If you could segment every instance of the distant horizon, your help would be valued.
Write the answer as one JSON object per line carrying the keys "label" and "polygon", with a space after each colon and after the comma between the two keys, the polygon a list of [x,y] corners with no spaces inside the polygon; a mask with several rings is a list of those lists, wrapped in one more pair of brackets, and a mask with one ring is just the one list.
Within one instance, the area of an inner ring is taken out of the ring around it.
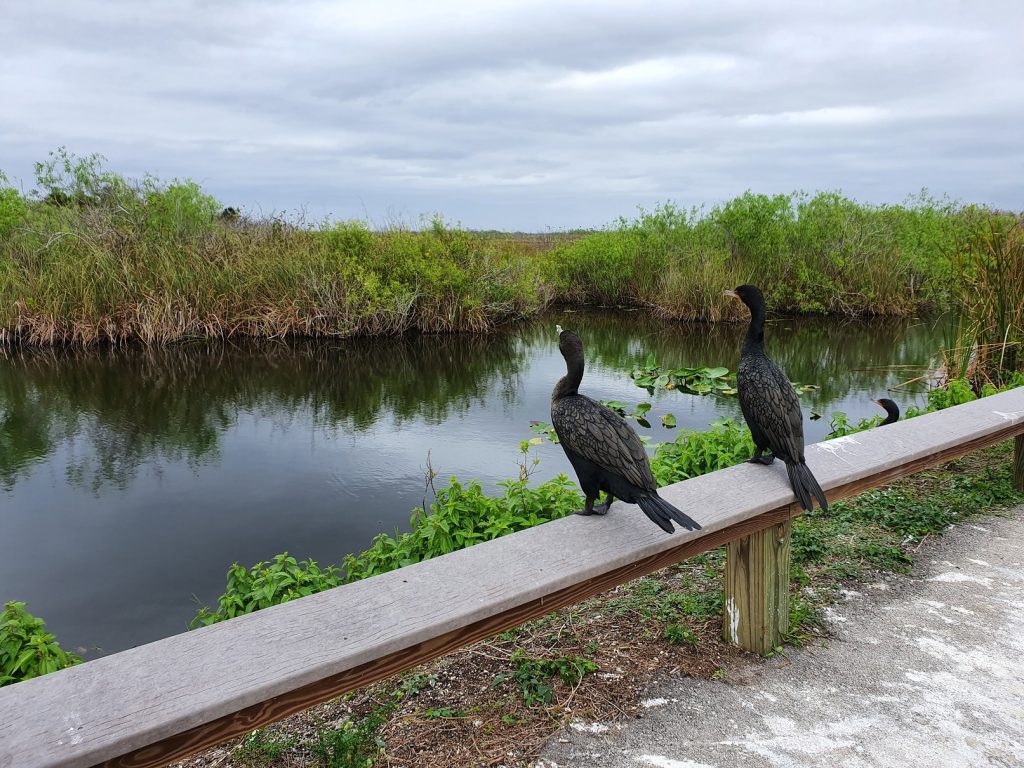
{"label": "distant horizon", "polygon": [[[355,221],[367,224],[373,229],[401,228],[415,231],[429,226],[435,217],[439,216],[447,226],[456,227],[470,232],[533,235],[586,233],[601,230],[617,224],[620,219],[633,220],[664,205],[673,205],[687,211],[709,212],[715,208],[748,193],[773,197],[778,195],[790,197],[801,195],[813,197],[819,194],[836,194],[859,204],[870,206],[895,205],[909,205],[926,199],[943,204],[986,207],[996,212],[1006,212],[1017,215],[1024,211],[1002,208],[978,201],[961,199],[922,188],[894,200],[875,201],[861,200],[836,189],[773,191],[760,192],[748,189],[728,198],[685,206],[672,199],[658,200],[648,206],[636,205],[631,212],[617,215],[605,222],[597,224],[538,229],[517,229],[505,227],[472,226],[442,211],[420,214],[415,220],[391,218],[381,222],[360,216],[339,217],[328,213],[319,217],[311,217],[308,208],[291,211],[260,210],[244,207],[216,198],[223,209],[234,208],[243,216],[256,220],[278,218],[295,223],[314,224],[320,221],[336,222]],[[32,196],[35,184],[34,174],[28,179],[18,179],[0,167],[0,173],[24,196]],[[141,180],[146,174],[132,175],[121,173],[101,155],[103,162],[103,170],[117,174],[131,182]],[[147,174],[163,183],[192,181],[200,185],[205,194],[213,194],[202,183],[191,177],[162,178],[152,173]],[[75,153],[68,152],[78,158],[86,157],[87,153]]]}
{"label": "distant horizon", "polygon": [[505,0],[478,6],[447,2],[427,8],[401,0],[382,0],[374,5],[307,2],[281,7],[249,0],[204,7],[178,0],[140,10],[126,0],[40,1],[7,7],[0,14],[0,44],[7,54],[0,78],[0,168],[25,190],[32,188],[32,164],[60,145],[79,155],[103,154],[109,168],[127,177],[191,178],[222,203],[255,215],[306,211],[308,219],[363,220],[379,226],[395,220],[414,227],[435,213],[471,229],[532,233],[600,228],[661,202],[712,206],[744,193],[786,194],[794,190],[837,191],[864,204],[898,204],[926,188],[932,196],[1013,211],[1024,210],[1024,147],[1019,139],[1024,107],[1018,74],[1024,70],[1024,3],[998,0],[982,8],[952,3],[779,4],[750,6],[730,1],[703,8],[653,2],[632,6],[601,2],[582,8]]}

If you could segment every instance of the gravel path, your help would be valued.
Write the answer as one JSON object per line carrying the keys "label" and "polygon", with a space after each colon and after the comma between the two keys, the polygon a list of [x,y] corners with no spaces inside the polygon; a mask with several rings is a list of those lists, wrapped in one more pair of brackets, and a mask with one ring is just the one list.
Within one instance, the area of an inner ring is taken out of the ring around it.
{"label": "gravel path", "polygon": [[764,768],[816,766],[862,768],[1024,766],[1024,511],[1023,507],[1007,518],[989,517],[957,526],[920,558],[912,577],[891,576],[849,594],[829,613],[833,636],[827,644],[796,650],[766,661],[743,660],[726,669],[723,680],[704,681],[687,678],[666,681],[646,694],[644,717],[624,724],[578,723],[553,740],[536,766],[567,768],[585,766],[679,768]]}

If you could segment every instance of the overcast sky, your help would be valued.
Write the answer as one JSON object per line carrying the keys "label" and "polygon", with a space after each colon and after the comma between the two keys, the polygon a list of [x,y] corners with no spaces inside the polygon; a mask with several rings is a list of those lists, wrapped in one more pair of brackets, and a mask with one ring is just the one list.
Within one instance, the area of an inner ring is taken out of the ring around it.
{"label": "overcast sky", "polygon": [[0,6],[0,168],[30,190],[32,163],[60,144],[78,154],[101,152],[120,173],[194,178],[221,201],[257,212],[307,210],[310,215],[414,223],[434,211],[470,227],[535,230],[596,226],[661,200],[712,204],[744,192],[838,189],[866,202],[898,201],[920,189],[1020,211],[1024,204],[1024,2],[663,2],[391,2],[149,2],[109,0],[4,0]]}

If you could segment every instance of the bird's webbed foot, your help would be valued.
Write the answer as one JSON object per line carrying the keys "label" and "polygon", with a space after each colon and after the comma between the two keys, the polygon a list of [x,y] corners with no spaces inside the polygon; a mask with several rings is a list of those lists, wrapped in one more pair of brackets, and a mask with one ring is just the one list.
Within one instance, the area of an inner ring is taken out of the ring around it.
{"label": "bird's webbed foot", "polygon": [[763,449],[758,448],[753,456],[747,463],[767,465],[771,465],[775,461],[775,456],[771,454],[765,455]]}
{"label": "bird's webbed foot", "polygon": [[613,499],[609,496],[605,502],[594,506],[594,499],[588,499],[584,509],[576,511],[575,514],[585,516],[603,516],[607,514]]}

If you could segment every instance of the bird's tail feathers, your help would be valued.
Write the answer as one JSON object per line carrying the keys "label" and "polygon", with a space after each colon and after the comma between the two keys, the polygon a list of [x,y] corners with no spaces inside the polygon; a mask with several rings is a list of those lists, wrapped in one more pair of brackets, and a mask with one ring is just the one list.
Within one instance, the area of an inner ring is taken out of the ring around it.
{"label": "bird's tail feathers", "polygon": [[677,509],[671,504],[655,494],[640,497],[637,502],[643,512],[656,524],[668,533],[674,533],[673,520],[686,530],[700,530],[701,526],[694,520]]}
{"label": "bird's tail feathers", "polygon": [[790,482],[795,494],[803,509],[810,512],[813,506],[812,497],[817,500],[820,507],[823,511],[828,512],[828,504],[825,494],[812,473],[804,461],[796,463],[786,463],[787,470]]}

